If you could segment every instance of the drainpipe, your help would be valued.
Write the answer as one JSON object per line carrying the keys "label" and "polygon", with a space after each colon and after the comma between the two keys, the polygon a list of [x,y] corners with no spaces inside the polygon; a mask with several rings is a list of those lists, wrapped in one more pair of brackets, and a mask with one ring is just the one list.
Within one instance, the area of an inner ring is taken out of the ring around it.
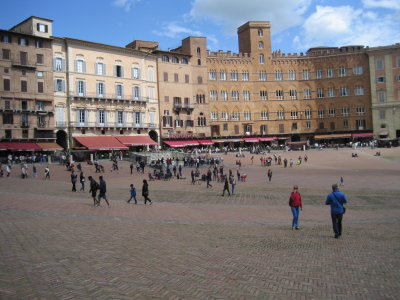
{"label": "drainpipe", "polygon": [[73,143],[72,137],[71,120],[71,96],[69,80],[69,47],[68,42],[66,38],[64,38],[65,47],[66,51],[66,78],[67,98],[67,132],[68,136],[67,141],[67,149],[69,149],[70,150]]}

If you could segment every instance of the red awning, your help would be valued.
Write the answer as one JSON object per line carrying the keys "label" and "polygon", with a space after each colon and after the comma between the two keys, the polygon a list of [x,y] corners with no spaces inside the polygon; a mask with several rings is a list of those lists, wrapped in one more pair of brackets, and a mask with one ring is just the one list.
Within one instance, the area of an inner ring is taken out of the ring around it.
{"label": "red awning", "polygon": [[115,150],[128,150],[128,147],[119,142],[115,137],[111,136],[90,136],[86,137],[75,137],[75,138],[78,142],[86,147],[90,150],[104,150],[108,151]]}
{"label": "red awning", "polygon": [[123,144],[129,146],[152,145],[157,145],[157,143],[148,136],[116,136],[116,139]]}
{"label": "red awning", "polygon": [[164,141],[164,143],[173,148],[185,147],[188,145],[184,142],[186,141]]}
{"label": "red awning", "polygon": [[14,142],[13,142],[6,143],[7,145],[7,149],[11,151],[41,151],[42,149],[35,143]]}
{"label": "red awning", "polygon": [[9,143],[4,142],[0,142],[0,151],[1,151],[4,150],[2,151],[9,149],[7,148],[8,144]]}
{"label": "red awning", "polygon": [[63,148],[56,143],[52,142],[46,142],[48,143],[43,142],[45,143],[37,143],[38,146],[44,151],[52,151],[63,150]]}
{"label": "red awning", "polygon": [[277,140],[277,137],[262,137],[258,139],[261,141],[270,141]]}
{"label": "red awning", "polygon": [[244,141],[248,143],[255,143],[260,141],[260,139],[255,137],[251,137],[253,138],[244,138]]}
{"label": "red awning", "polygon": [[356,133],[352,134],[353,139],[355,137],[371,137],[375,134],[371,133]]}
{"label": "red awning", "polygon": [[211,140],[199,140],[197,141],[201,144],[199,145],[212,145],[213,143],[213,141]]}
{"label": "red awning", "polygon": [[196,140],[191,140],[187,141],[183,141],[185,142],[187,146],[196,146],[200,145],[198,141]]}

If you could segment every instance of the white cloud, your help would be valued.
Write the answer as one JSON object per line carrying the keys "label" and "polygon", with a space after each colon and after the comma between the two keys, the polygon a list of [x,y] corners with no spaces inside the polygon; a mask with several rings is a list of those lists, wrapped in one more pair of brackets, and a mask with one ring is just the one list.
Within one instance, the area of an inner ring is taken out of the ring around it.
{"label": "white cloud", "polygon": [[164,29],[164,31],[158,31],[154,30],[153,33],[158,35],[161,36],[165,36],[171,38],[180,38],[185,37],[190,35],[195,36],[203,36],[203,34],[199,31],[193,30],[189,28],[185,27],[181,25],[178,22],[174,21],[172,22],[166,23],[162,26]]}
{"label": "white cloud", "polygon": [[271,21],[271,29],[274,34],[294,26],[300,25],[304,20],[303,15],[309,7],[311,0],[235,0],[194,0],[191,11],[189,15],[194,19],[209,19],[223,24],[227,33],[235,34],[237,27],[248,21]]}
{"label": "white cloud", "polygon": [[141,0],[114,0],[113,5],[124,9],[126,12],[130,12],[132,6],[135,2],[139,2]]}
{"label": "white cloud", "polygon": [[362,0],[363,6],[366,8],[384,8],[389,9],[400,10],[400,1],[398,0]]}
{"label": "white cloud", "polygon": [[[297,49],[305,50],[311,47],[322,46],[341,46],[353,44],[372,46],[388,45],[400,41],[400,33],[398,25],[395,15],[385,15],[372,11],[366,10],[365,8],[359,9],[349,6],[329,7],[331,6],[317,6],[315,12],[309,16],[305,22],[301,33],[292,40]],[[370,2],[376,2],[378,1],[368,0]]]}

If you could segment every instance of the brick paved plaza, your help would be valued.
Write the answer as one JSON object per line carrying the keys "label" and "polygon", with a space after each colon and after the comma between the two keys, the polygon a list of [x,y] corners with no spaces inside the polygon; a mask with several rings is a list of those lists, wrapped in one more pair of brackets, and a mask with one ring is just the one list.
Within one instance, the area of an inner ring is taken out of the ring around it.
{"label": "brick paved plaza", "polygon": [[[400,148],[380,149],[382,157],[374,157],[375,149],[357,149],[358,158],[351,157],[352,150],[340,150],[306,151],[309,161],[293,168],[272,165],[273,176],[271,184],[266,181],[268,168],[260,166],[259,155],[255,155],[252,166],[248,152],[242,160],[242,172],[248,175],[247,182],[238,182],[236,195],[221,197],[222,183],[212,182],[214,188],[206,189],[205,183],[191,185],[190,180],[150,181],[150,198],[156,203],[145,206],[141,195],[141,182],[146,176],[136,173],[129,175],[129,162],[121,162],[119,174],[110,172],[110,163],[106,162],[105,178],[112,207],[93,207],[88,191],[73,193],[65,166],[51,165],[52,181],[43,181],[44,165],[38,166],[39,179],[21,179],[19,167],[15,165],[11,178],[0,178],[0,299],[307,299],[398,299],[400,292],[400,206],[399,202],[400,162]],[[334,239],[330,221],[329,207],[323,204],[332,184],[339,181],[340,176],[345,177],[343,190],[350,199],[344,219],[344,232],[342,239]],[[291,213],[287,203],[293,184],[298,184],[302,195],[304,208],[300,215],[300,231],[291,231]],[[138,190],[139,205],[127,204],[130,183],[134,183]],[[223,155],[225,170],[231,169],[236,173],[234,154]],[[282,157],[295,159],[306,152],[281,152]],[[94,175],[94,166],[83,165],[85,176]],[[190,168],[183,171],[189,179]]]}

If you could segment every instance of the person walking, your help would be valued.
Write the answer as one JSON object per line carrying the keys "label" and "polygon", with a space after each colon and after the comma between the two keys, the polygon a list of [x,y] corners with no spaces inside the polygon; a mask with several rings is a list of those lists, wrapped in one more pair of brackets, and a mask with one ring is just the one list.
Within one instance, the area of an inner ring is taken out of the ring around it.
{"label": "person walking", "polygon": [[232,195],[234,195],[234,192],[237,181],[236,183],[235,175],[234,177],[233,175],[229,177],[231,178],[229,179],[231,186]]}
{"label": "person walking", "polygon": [[7,177],[10,177],[11,169],[11,165],[9,164],[7,164],[6,169]]}
{"label": "person walking", "polygon": [[149,192],[148,184],[146,179],[144,179],[143,182],[142,191],[142,195],[144,198],[144,204],[146,204],[148,200],[149,201],[151,206],[152,202],[151,199],[148,198]]}
{"label": "person walking", "polygon": [[195,184],[195,174],[193,168],[191,171],[191,180],[192,178],[191,184]]}
{"label": "person walking", "polygon": [[342,175],[340,178],[340,186],[344,186],[344,179]]}
{"label": "person walking", "polygon": [[45,179],[44,177],[45,180],[48,179],[50,180],[50,171],[49,166],[46,166],[45,171]]}
{"label": "person walking", "polygon": [[270,168],[267,173],[268,178],[269,182],[271,182],[272,176],[272,171]]}
{"label": "person walking", "polygon": [[89,193],[91,193],[93,200],[94,203],[93,204],[94,206],[98,206],[97,201],[97,191],[99,187],[98,183],[95,180],[92,176],[89,176],[88,178],[90,182],[90,189]]}
{"label": "person walking", "polygon": [[331,216],[333,229],[334,233],[334,237],[337,238],[341,237],[342,233],[342,224],[343,214],[345,213],[345,209],[344,204],[348,202],[346,195],[343,192],[339,191],[338,185],[333,183],[332,188],[332,192],[328,195],[326,199],[325,204],[331,206]]}
{"label": "person walking", "polygon": [[104,179],[103,180],[103,176],[99,176],[99,189],[98,202],[98,206],[100,206],[101,199],[103,198],[106,202],[109,208],[111,207],[106,196],[106,183]]}
{"label": "person walking", "polygon": [[133,167],[133,161],[130,165],[130,174],[133,174],[133,169],[134,165]]}
{"label": "person walking", "polygon": [[292,224],[292,230],[294,229],[299,230],[299,214],[301,209],[302,211],[302,201],[300,193],[298,191],[298,186],[294,184],[293,190],[291,193],[289,200],[289,205],[291,209],[293,215]]}
{"label": "person walking", "polygon": [[83,172],[81,172],[80,175],[80,180],[81,186],[80,191],[84,191],[85,189],[85,177]]}
{"label": "person walking", "polygon": [[212,179],[212,173],[210,167],[207,172],[206,178],[207,180],[207,188],[210,187],[212,188],[212,185],[210,183]]}
{"label": "person walking", "polygon": [[228,196],[230,196],[229,185],[228,178],[229,177],[225,176],[225,180],[224,185],[222,196],[224,196],[226,190],[228,192]]}
{"label": "person walking", "polygon": [[136,189],[133,184],[130,184],[130,196],[131,194],[129,201],[128,199],[127,203],[131,203],[130,202],[132,199],[133,198],[135,202],[135,204],[137,204],[136,193],[137,195],[136,190]]}
{"label": "person walking", "polygon": [[72,171],[70,177],[71,177],[72,189],[73,192],[76,192],[76,188],[77,176],[74,171]]}
{"label": "person walking", "polygon": [[32,174],[33,178],[37,178],[37,169],[35,165],[33,165],[32,168]]}

